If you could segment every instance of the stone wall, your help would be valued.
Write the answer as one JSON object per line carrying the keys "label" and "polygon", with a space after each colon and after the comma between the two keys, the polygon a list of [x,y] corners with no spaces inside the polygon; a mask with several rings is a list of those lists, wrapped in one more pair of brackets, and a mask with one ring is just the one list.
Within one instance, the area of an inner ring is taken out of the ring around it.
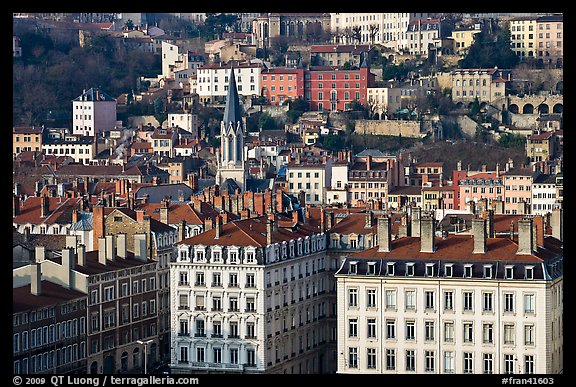
{"label": "stone wall", "polygon": [[356,120],[355,125],[355,133],[358,134],[386,135],[390,136],[419,137],[423,136],[425,133],[420,130],[421,126],[419,121],[391,120]]}

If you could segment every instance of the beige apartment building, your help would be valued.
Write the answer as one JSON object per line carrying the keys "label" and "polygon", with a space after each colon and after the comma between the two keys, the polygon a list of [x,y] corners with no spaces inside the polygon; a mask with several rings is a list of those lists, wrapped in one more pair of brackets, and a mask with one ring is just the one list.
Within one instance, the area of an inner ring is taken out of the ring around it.
{"label": "beige apartment building", "polygon": [[520,220],[518,239],[487,237],[485,219],[472,219],[473,235],[449,235],[445,237],[435,237],[435,219],[424,217],[421,221],[421,237],[403,237],[391,241],[390,218],[378,219],[378,246],[348,256],[336,274],[337,286],[338,349],[337,353],[338,373],[349,374],[555,374],[563,372],[563,287],[563,254],[560,241],[537,231],[534,236],[532,219]]}

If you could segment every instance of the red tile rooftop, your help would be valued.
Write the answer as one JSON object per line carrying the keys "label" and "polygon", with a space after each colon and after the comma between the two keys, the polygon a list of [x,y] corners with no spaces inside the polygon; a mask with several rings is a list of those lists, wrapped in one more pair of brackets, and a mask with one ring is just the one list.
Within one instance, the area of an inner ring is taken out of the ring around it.
{"label": "red tile rooftop", "polygon": [[426,253],[420,252],[421,245],[419,237],[404,237],[391,241],[391,252],[378,252],[378,247],[373,248],[356,253],[351,255],[350,258],[390,258],[412,260],[418,259],[434,261],[439,260],[466,261],[487,261],[526,262],[541,263],[543,259],[533,254],[521,255],[517,255],[518,244],[507,238],[488,238],[486,241],[487,249],[486,253],[473,254],[474,244],[473,235],[450,235],[445,239],[435,237],[436,249],[435,253]]}

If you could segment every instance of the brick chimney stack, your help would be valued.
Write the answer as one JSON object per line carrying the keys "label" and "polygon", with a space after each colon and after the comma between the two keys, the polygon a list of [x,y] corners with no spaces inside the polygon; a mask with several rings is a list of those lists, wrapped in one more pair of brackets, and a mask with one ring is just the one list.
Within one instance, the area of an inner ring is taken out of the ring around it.
{"label": "brick chimney stack", "polygon": [[49,199],[46,195],[42,195],[41,198],[41,207],[40,205],[41,215],[39,215],[43,218],[47,217],[49,214]]}
{"label": "brick chimney stack", "polygon": [[391,248],[391,222],[389,217],[380,217],[377,224],[378,244],[378,252],[390,252]]}
{"label": "brick chimney stack", "polygon": [[420,252],[427,253],[431,253],[435,252],[436,248],[435,243],[435,228],[436,222],[433,217],[425,217],[421,219],[421,234],[420,238],[421,242],[421,248]]}
{"label": "brick chimney stack", "polygon": [[474,254],[482,253],[486,253],[486,220],[479,218],[473,218],[472,221],[473,245],[474,246],[473,251]]}
{"label": "brick chimney stack", "polygon": [[519,220],[518,225],[518,249],[516,254],[521,255],[525,255],[534,253],[535,247],[533,244],[533,235],[532,218],[525,219]]}

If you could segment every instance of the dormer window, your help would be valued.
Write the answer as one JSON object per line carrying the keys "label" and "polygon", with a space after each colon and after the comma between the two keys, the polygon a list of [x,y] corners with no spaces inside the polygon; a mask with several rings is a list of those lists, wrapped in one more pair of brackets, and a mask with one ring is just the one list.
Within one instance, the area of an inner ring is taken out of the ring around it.
{"label": "dormer window", "polygon": [[376,266],[375,262],[369,262],[367,265],[367,275],[375,275],[376,271]]}
{"label": "dormer window", "polygon": [[491,279],[492,277],[492,265],[485,265],[483,268],[483,278],[487,279]]}
{"label": "dormer window", "polygon": [[389,262],[388,264],[387,262],[387,275],[390,276],[394,276],[395,272],[395,264],[393,262]]}
{"label": "dormer window", "polygon": [[414,263],[407,263],[406,266],[406,276],[414,276]]}
{"label": "dormer window", "polygon": [[513,279],[513,266],[506,266],[505,269],[505,279]]}
{"label": "dormer window", "polygon": [[350,262],[349,270],[349,274],[357,274],[357,262]]}
{"label": "dormer window", "polygon": [[453,276],[453,264],[446,264],[445,267],[445,277],[447,277],[449,278]]}
{"label": "dormer window", "polygon": [[472,264],[467,264],[465,265],[464,266],[464,277],[467,278],[471,278],[472,276]]}
{"label": "dormer window", "polygon": [[427,263],[426,266],[425,271],[425,275],[428,277],[433,277],[434,275],[434,264],[432,263]]}
{"label": "dormer window", "polygon": [[534,270],[533,266],[526,266],[525,269],[525,279],[530,280],[534,279]]}

